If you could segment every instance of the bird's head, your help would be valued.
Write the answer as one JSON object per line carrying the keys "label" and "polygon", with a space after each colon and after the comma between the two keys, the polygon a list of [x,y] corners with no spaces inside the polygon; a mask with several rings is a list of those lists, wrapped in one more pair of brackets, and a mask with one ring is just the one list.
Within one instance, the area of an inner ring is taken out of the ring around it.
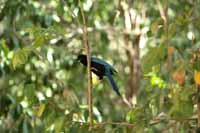
{"label": "bird's head", "polygon": [[78,55],[77,61],[79,61],[84,64],[88,63],[87,62],[87,60],[86,55],[82,54]]}

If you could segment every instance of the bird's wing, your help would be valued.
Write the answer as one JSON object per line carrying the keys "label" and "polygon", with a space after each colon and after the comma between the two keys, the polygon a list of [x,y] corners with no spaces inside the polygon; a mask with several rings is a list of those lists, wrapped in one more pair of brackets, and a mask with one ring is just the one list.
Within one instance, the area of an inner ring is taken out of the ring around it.
{"label": "bird's wing", "polygon": [[118,86],[117,87],[116,83],[113,78],[110,72],[108,71],[110,70],[107,70],[105,76],[106,74],[107,79],[108,77],[109,82],[111,85],[113,89],[117,94],[119,96],[121,96],[121,94],[120,94]]}
{"label": "bird's wing", "polygon": [[103,65],[107,67],[109,67],[109,69],[111,72],[111,74],[117,73],[117,71],[109,64],[103,60],[93,57],[92,56],[91,60],[96,63]]}
{"label": "bird's wing", "polygon": [[103,80],[103,75],[102,75],[101,71],[100,71],[94,67],[91,67],[91,71],[97,75],[101,81],[102,78]]}
{"label": "bird's wing", "polygon": [[102,60],[94,57],[93,58],[92,56],[91,61],[93,61],[99,64],[105,65],[109,65],[109,64]]}

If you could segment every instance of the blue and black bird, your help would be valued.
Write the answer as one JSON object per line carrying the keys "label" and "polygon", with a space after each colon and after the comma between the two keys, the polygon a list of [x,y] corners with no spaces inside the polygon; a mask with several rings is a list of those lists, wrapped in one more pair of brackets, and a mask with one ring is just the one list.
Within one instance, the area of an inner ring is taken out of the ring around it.
{"label": "blue and black bird", "polygon": [[[108,78],[109,82],[111,85],[113,89],[117,94],[117,95],[121,96],[120,91],[119,93],[119,89],[114,80],[112,76],[116,73],[116,70],[109,64],[101,59],[95,58],[96,57],[91,57],[91,71],[96,74],[99,78],[100,80],[103,79],[104,75],[105,76]],[[87,56],[83,54],[79,54],[81,55],[78,55],[78,59],[76,60],[78,60],[85,66],[87,66]]]}

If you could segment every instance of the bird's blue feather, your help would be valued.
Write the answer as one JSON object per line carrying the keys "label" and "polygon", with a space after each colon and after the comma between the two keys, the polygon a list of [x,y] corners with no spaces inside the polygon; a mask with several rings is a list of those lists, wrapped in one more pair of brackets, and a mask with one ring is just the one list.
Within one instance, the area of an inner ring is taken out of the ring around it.
{"label": "bird's blue feather", "polygon": [[121,96],[120,91],[119,93],[119,89],[116,84],[111,74],[111,71],[110,73],[108,69],[105,74],[106,77],[108,78],[109,82],[111,85],[114,91],[120,96]]}
{"label": "bird's blue feather", "polygon": [[117,72],[111,65],[104,61],[100,59],[93,57],[90,59],[95,62],[99,62],[97,63],[105,66],[110,70],[111,70],[113,74],[115,72],[116,73]]}

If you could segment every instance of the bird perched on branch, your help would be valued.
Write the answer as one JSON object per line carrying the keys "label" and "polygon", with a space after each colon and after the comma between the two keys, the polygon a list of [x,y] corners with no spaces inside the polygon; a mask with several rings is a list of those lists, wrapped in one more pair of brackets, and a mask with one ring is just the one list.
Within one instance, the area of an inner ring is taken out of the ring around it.
{"label": "bird perched on branch", "polygon": [[[91,71],[97,75],[101,81],[101,78],[102,80],[105,75],[108,78],[109,82],[111,85],[113,89],[117,94],[117,95],[121,96],[120,91],[119,93],[119,89],[114,80],[112,76],[116,73],[116,70],[109,64],[101,59],[93,57],[91,57]],[[85,66],[87,66],[87,56],[83,54],[79,54],[81,55],[78,55],[78,59],[76,60],[78,60]]]}

